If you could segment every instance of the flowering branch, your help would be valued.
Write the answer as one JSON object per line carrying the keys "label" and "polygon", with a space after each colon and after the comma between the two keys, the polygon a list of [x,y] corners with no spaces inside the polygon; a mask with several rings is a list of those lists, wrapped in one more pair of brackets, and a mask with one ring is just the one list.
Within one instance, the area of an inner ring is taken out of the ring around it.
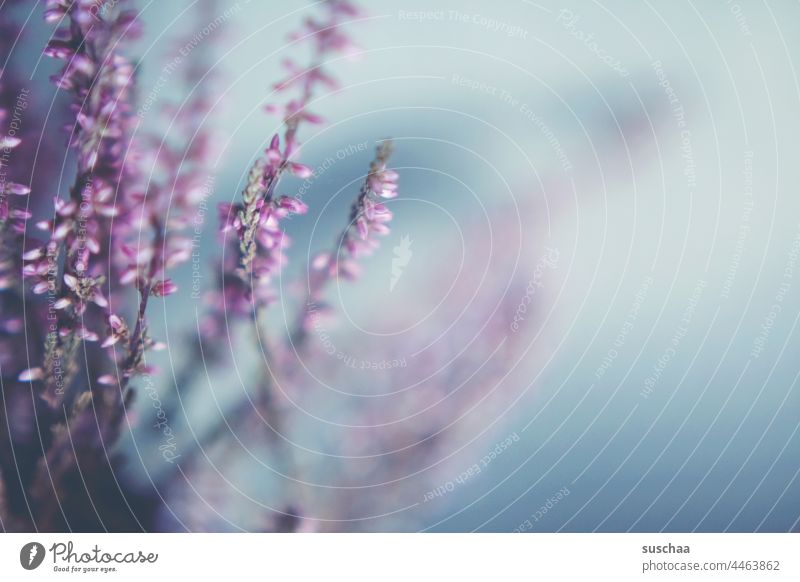
{"label": "flowering branch", "polygon": [[[274,299],[271,282],[287,261],[283,251],[291,242],[281,227],[280,222],[290,214],[304,214],[308,207],[297,198],[274,195],[281,179],[287,172],[302,179],[313,175],[309,167],[295,161],[294,156],[300,146],[297,137],[301,123],[321,123],[321,118],[306,109],[319,87],[330,89],[337,88],[336,80],[323,69],[324,60],[330,53],[350,51],[354,46],[341,29],[344,20],[360,13],[348,0],[329,0],[325,3],[326,19],[320,22],[308,17],[302,30],[292,34],[289,39],[297,41],[309,39],[314,43],[310,66],[302,68],[290,60],[283,61],[290,77],[274,85],[275,91],[282,92],[300,86],[300,96],[287,102],[282,108],[284,128],[283,145],[278,134],[273,136],[263,156],[256,160],[249,172],[241,203],[224,203],[219,206],[221,233],[227,252],[222,265],[219,289],[211,295],[211,312],[202,324],[202,334],[212,340],[223,330],[229,315],[250,319],[259,341],[258,324],[262,312]],[[275,397],[272,393],[272,372],[267,368],[262,370],[258,406],[263,418],[275,418]],[[269,112],[279,111],[278,105],[270,104],[265,109]]]}
{"label": "flowering branch", "polygon": [[333,251],[318,254],[312,261],[309,271],[308,290],[306,299],[297,318],[291,338],[292,343],[297,350],[303,345],[313,322],[312,312],[317,313],[322,305],[323,292],[329,282],[340,277],[350,280],[356,279],[361,272],[357,259],[370,254],[379,246],[376,237],[389,234],[388,222],[392,219],[392,213],[381,200],[397,197],[397,172],[386,167],[393,150],[392,140],[384,140],[377,146],[375,158],[362,185],[358,196],[352,205],[348,225],[338,238]]}
{"label": "flowering branch", "polygon": [[[228,309],[239,315],[249,314],[251,304],[255,315],[273,299],[270,287],[271,279],[280,271],[286,260],[282,250],[289,244],[289,239],[280,227],[280,221],[290,214],[303,214],[308,207],[298,199],[287,196],[276,197],[275,192],[283,175],[288,172],[300,178],[307,178],[312,175],[311,168],[293,160],[299,146],[297,135],[301,122],[320,123],[322,119],[306,109],[320,85],[332,90],[337,87],[336,81],[323,68],[324,59],[331,53],[351,50],[353,46],[349,39],[341,30],[344,19],[358,14],[356,7],[346,0],[329,0],[325,3],[327,18],[320,23],[309,17],[302,30],[289,37],[293,40],[311,39],[314,44],[311,64],[303,69],[290,60],[283,62],[289,73],[289,77],[275,85],[275,90],[281,92],[300,86],[300,96],[287,102],[282,109],[284,124],[283,145],[278,134],[273,136],[265,154],[256,161],[251,169],[239,204],[224,204],[220,206],[223,238],[230,232],[235,233],[237,248],[231,249],[238,258],[237,264],[229,263],[223,270],[222,292],[215,303],[218,310]],[[277,105],[271,104],[265,108],[271,112],[278,111]]]}
{"label": "flowering branch", "polygon": [[52,79],[59,88],[70,91],[75,99],[73,106],[77,120],[69,144],[77,153],[77,174],[67,202],[57,197],[54,201],[54,219],[37,223],[38,228],[51,232],[48,243],[27,253],[24,275],[34,280],[33,293],[47,293],[54,299],[53,307],[60,312],[45,345],[44,367],[27,369],[20,377],[26,380],[44,380],[43,396],[54,408],[62,401],[77,371],[75,356],[82,341],[97,341],[100,335],[85,326],[88,304],[96,304],[104,314],[109,302],[100,290],[107,276],[103,271],[102,254],[111,252],[100,244],[109,237],[109,220],[120,213],[113,197],[124,190],[126,171],[124,157],[129,144],[131,65],[116,49],[122,38],[138,33],[133,12],[123,11],[108,19],[98,17],[93,3],[82,1],[48,0],[45,17],[48,22],[67,22],[45,48],[45,54],[65,61],[64,69]]}
{"label": "flowering branch", "polygon": [[[369,171],[351,208],[350,221],[339,237],[333,253],[321,253],[313,260],[310,275],[308,297],[298,317],[292,339],[296,349],[304,343],[311,320],[311,309],[319,302],[328,283],[340,276],[351,280],[359,275],[357,259],[370,253],[379,245],[375,237],[390,233],[387,224],[393,215],[380,200],[397,197],[397,172],[386,167],[393,150],[393,142],[387,139],[382,141],[376,148],[376,155],[370,166]],[[286,423],[285,414],[278,414],[275,409],[279,407],[270,390],[264,390],[259,399],[262,416],[275,424]],[[252,411],[250,400],[245,399],[237,404],[227,416],[241,423]],[[230,424],[224,420],[211,430],[202,441],[212,443],[224,435]],[[270,371],[266,370],[264,376],[265,386],[270,382]],[[270,426],[272,434],[280,431]]]}
{"label": "flowering branch", "polygon": [[[276,91],[283,92],[295,87],[300,87],[300,95],[282,107],[284,130],[282,144],[280,135],[275,134],[264,154],[251,166],[240,204],[225,203],[219,206],[221,233],[226,249],[219,289],[211,297],[212,311],[202,324],[202,335],[210,339],[216,338],[223,329],[228,315],[250,319],[259,341],[258,327],[260,315],[273,301],[272,281],[287,261],[283,251],[289,244],[289,238],[281,228],[281,221],[290,214],[304,214],[308,208],[301,200],[288,196],[275,196],[281,180],[287,172],[301,178],[312,176],[311,168],[294,160],[299,144],[297,136],[302,123],[322,123],[322,118],[308,111],[308,106],[319,89],[335,89],[338,83],[324,69],[324,61],[330,53],[350,51],[354,46],[341,29],[344,19],[360,14],[355,6],[345,0],[328,0],[325,4],[327,11],[326,19],[320,22],[310,18],[306,20],[304,29],[291,35],[290,40],[311,39],[314,45],[311,63],[304,69],[290,60],[283,61],[290,77],[274,85]],[[262,419],[267,421],[270,438],[281,431],[276,427],[285,421],[281,403],[272,386],[272,371],[267,364],[261,371],[256,407]],[[235,406],[233,416],[239,423],[252,412],[251,400],[245,399]],[[204,442],[214,442],[222,433],[226,423],[207,434]],[[278,106],[271,104],[264,108],[269,112],[280,111]]]}

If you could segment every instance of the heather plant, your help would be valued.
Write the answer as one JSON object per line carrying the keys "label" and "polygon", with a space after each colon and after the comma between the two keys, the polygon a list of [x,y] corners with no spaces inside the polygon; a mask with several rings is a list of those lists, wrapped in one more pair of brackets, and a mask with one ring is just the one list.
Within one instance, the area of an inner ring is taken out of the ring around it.
{"label": "heather plant", "polygon": [[[291,240],[286,231],[289,216],[306,214],[310,203],[291,193],[292,178],[311,179],[313,160],[305,161],[302,140],[305,127],[324,121],[311,107],[316,98],[339,88],[332,69],[341,56],[357,52],[347,30],[363,13],[347,0],[325,0],[289,39],[287,52],[310,46],[309,62],[284,59],[285,77],[273,85],[264,110],[280,119],[281,130],[264,138],[267,146],[250,167],[238,198],[218,205],[219,255],[204,268],[216,276],[204,299],[196,330],[186,326],[186,363],[170,377],[147,360],[151,351],[165,346],[150,330],[154,302],[173,301],[178,290],[173,273],[194,258],[193,220],[212,192],[217,139],[207,119],[214,109],[211,39],[188,54],[180,80],[191,92],[178,103],[164,97],[143,107],[130,43],[142,32],[132,3],[121,1],[102,7],[89,0],[48,0],[44,17],[55,31],[43,54],[64,63],[52,81],[68,98],[67,146],[74,176],[67,191],[54,193],[47,216],[37,216],[26,203],[28,196],[46,197],[6,175],[21,139],[8,131],[15,105],[0,78],[0,244],[0,366],[4,414],[0,434],[0,527],[6,530],[82,531],[199,530],[236,529],[217,511],[202,511],[209,501],[220,507],[239,501],[229,478],[251,459],[236,450],[244,437],[260,450],[279,478],[264,487],[273,499],[242,519],[248,528],[271,531],[359,529],[359,519],[382,512],[377,494],[387,488],[413,504],[418,493],[403,487],[406,475],[437,465],[449,434],[470,429],[470,422],[456,423],[487,397],[485,389],[510,360],[479,367],[480,372],[464,378],[461,372],[498,353],[493,341],[506,323],[477,340],[469,353],[442,347],[416,370],[397,370],[396,383],[413,385],[419,371],[431,368],[424,389],[397,390],[388,409],[377,399],[355,402],[333,398],[329,410],[352,420],[353,429],[328,456],[353,462],[331,488],[322,485],[331,466],[291,443],[306,427],[305,405],[323,403],[332,396],[314,388],[304,371],[309,361],[332,382],[351,382],[337,360],[319,351],[319,325],[337,313],[329,297],[334,284],[357,284],[394,217],[390,204],[398,195],[402,171],[392,167],[393,140],[378,138],[373,161],[357,179],[351,208],[329,249],[312,255],[303,268],[295,300],[287,304],[278,297]],[[192,413],[187,405],[204,379],[199,372],[233,367],[224,352],[225,339],[230,346],[258,346],[258,364],[245,374],[251,390],[235,399],[201,431],[191,429]],[[119,445],[122,435],[149,421],[136,412],[135,398],[154,402],[157,430],[169,442],[159,449],[166,464],[136,487],[126,471],[133,453]],[[177,453],[172,442],[180,408],[194,438]],[[163,131],[142,128],[143,112],[155,117]],[[332,500],[338,512],[327,522],[316,518]],[[217,2],[205,0],[197,13],[214,14]],[[287,327],[282,330],[271,316],[283,307]],[[4,40],[15,31],[11,20],[3,20]],[[396,421],[402,413],[418,418],[406,424]],[[172,388],[159,396],[154,381]],[[436,405],[448,398],[447,415]],[[511,341],[500,354],[510,358]]]}
{"label": "heather plant", "polygon": [[[19,358],[15,354],[22,343],[25,323],[22,315],[23,295],[21,280],[23,241],[27,220],[32,216],[18,200],[30,192],[26,185],[13,181],[11,163],[22,140],[19,136],[20,107],[15,102],[14,92],[8,89],[9,68],[5,68],[0,77],[0,373],[2,377],[1,402],[6,413],[0,422],[0,469],[3,477],[16,470],[27,476],[30,472],[30,461],[17,463],[15,456],[17,452],[23,455],[29,452],[25,440],[21,438],[15,439],[17,446],[12,448],[11,433],[20,430],[30,430],[35,414],[34,410],[21,404],[21,391],[13,384],[14,376],[21,371]],[[0,524],[3,528],[12,527],[9,518],[9,506],[23,500],[23,491],[12,482],[10,486],[0,483]],[[3,21],[0,36],[3,40],[3,56],[9,49],[5,42],[16,32],[11,24]],[[20,419],[13,423],[9,422],[9,411]]]}

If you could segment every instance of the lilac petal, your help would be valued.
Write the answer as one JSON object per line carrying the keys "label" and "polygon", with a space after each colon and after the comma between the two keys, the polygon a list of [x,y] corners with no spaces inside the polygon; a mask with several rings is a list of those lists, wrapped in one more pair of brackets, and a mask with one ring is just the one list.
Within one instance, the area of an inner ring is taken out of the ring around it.
{"label": "lilac petal", "polygon": [[72,302],[70,298],[64,298],[57,300],[53,305],[54,309],[60,310],[65,308],[69,306]]}
{"label": "lilac petal", "polygon": [[74,290],[76,287],[78,283],[78,279],[74,276],[68,273],[66,273],[63,278],[65,283],[70,289]]}
{"label": "lilac petal", "polygon": [[44,376],[43,368],[35,367],[24,370],[24,371],[19,374],[18,380],[24,382],[41,380]]}
{"label": "lilac petal", "polygon": [[278,202],[279,206],[297,214],[303,214],[307,212],[308,206],[299,199],[285,196],[282,196]]}
{"label": "lilac petal", "polygon": [[30,250],[22,255],[23,260],[31,261],[39,259],[44,255],[44,249],[41,247]]}
{"label": "lilac petal", "polygon": [[289,166],[292,173],[298,177],[303,179],[311,177],[314,174],[311,168],[305,165],[297,163],[290,163]]}
{"label": "lilac petal", "polygon": [[95,333],[86,328],[82,327],[77,329],[75,333],[78,338],[89,342],[93,342],[98,340],[99,336]]}
{"label": "lilac petal", "polygon": [[19,138],[8,136],[2,136],[0,139],[0,148],[6,149],[10,149],[17,146],[22,142]]}
{"label": "lilac petal", "polygon": [[71,225],[67,222],[63,222],[58,225],[53,232],[53,238],[59,241],[64,239],[71,230]]}
{"label": "lilac petal", "polygon": [[327,253],[320,253],[313,259],[311,265],[316,270],[321,270],[327,267],[330,261],[331,256]]}
{"label": "lilac petal", "polygon": [[10,182],[5,184],[5,190],[10,193],[16,195],[24,196],[30,194],[30,188],[24,185],[16,183]]}
{"label": "lilac petal", "polygon": [[101,343],[101,347],[104,348],[110,347],[117,343],[121,338],[120,336],[115,334],[111,334]]}
{"label": "lilac petal", "polygon": [[137,279],[138,275],[137,269],[133,266],[132,266],[123,271],[120,277],[120,283],[124,285],[128,285]]}
{"label": "lilac petal", "polygon": [[45,281],[41,281],[35,285],[34,286],[32,290],[34,294],[40,295],[46,292],[49,288],[49,284]]}
{"label": "lilac petal", "polygon": [[305,112],[303,116],[306,121],[312,124],[320,124],[324,123],[324,118],[318,115],[309,112]]}
{"label": "lilac petal", "polygon": [[356,224],[357,229],[360,236],[362,240],[366,240],[369,230],[367,221],[365,217],[362,216],[357,219]]}
{"label": "lilac petal", "polygon": [[108,302],[106,298],[99,292],[95,290],[94,296],[93,294],[92,300],[95,304],[103,308],[108,307]]}
{"label": "lilac petal", "polygon": [[158,281],[152,286],[151,291],[151,295],[158,297],[163,297],[175,293],[179,288],[169,279],[168,279]]}
{"label": "lilac petal", "polygon": [[115,331],[119,331],[123,328],[124,324],[122,320],[119,316],[115,314],[111,314],[108,319],[110,327]]}

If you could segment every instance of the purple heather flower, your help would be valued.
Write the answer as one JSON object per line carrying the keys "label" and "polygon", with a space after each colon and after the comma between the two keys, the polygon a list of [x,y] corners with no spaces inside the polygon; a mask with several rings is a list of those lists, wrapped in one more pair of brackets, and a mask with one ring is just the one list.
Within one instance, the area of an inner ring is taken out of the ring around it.
{"label": "purple heather flower", "polygon": [[124,320],[114,313],[108,316],[109,332],[106,338],[102,343],[102,347],[106,348],[111,346],[122,340],[123,341],[127,340],[129,335],[128,328]]}
{"label": "purple heather flower", "polygon": [[[26,186],[7,180],[4,159],[7,159],[7,152],[17,147],[21,142],[19,138],[7,136],[0,131],[0,152],[4,152],[0,159],[0,290],[6,290],[15,285],[20,266],[19,258],[21,254],[22,243],[21,236],[31,215],[27,210],[12,207],[11,196],[26,196],[31,190]],[[4,109],[0,108],[0,124],[8,113]]]}
{"label": "purple heather flower", "polygon": [[[61,383],[68,385],[76,371],[73,361],[80,342],[99,340],[98,333],[85,327],[107,312],[108,301],[101,291],[102,282],[116,273],[105,272],[106,257],[110,255],[111,220],[119,216],[125,205],[125,190],[131,171],[123,164],[130,144],[130,88],[133,76],[133,67],[118,51],[121,38],[135,36],[138,31],[133,12],[117,11],[107,18],[97,18],[95,2],[48,0],[45,19],[62,25],[44,51],[46,55],[65,61],[64,67],[53,79],[55,85],[74,94],[73,110],[77,121],[71,131],[69,144],[77,153],[77,174],[68,200],[55,197],[53,219],[37,222],[37,227],[50,233],[49,242],[26,254],[23,275],[32,279],[32,291],[37,294],[50,293],[56,296],[58,333],[47,337],[44,371],[45,393],[49,401],[57,404],[65,392],[56,386]],[[69,371],[65,379],[55,373],[53,366],[62,366]],[[94,314],[86,313],[90,302],[100,310]]]}
{"label": "purple heather flower", "polygon": [[353,45],[341,28],[345,20],[359,14],[354,5],[344,0],[329,0],[324,4],[327,14],[321,22],[308,18],[301,30],[290,35],[291,40],[308,40],[314,44],[311,64],[307,67],[300,66],[288,59],[283,62],[290,76],[274,86],[279,93],[296,89],[301,93],[281,106],[270,104],[265,107],[266,111],[282,113],[284,123],[283,139],[277,134],[273,136],[267,149],[250,170],[241,203],[224,203],[219,206],[220,230],[229,258],[223,261],[220,288],[208,298],[212,311],[202,325],[207,334],[216,334],[221,328],[225,312],[248,317],[275,300],[270,283],[287,261],[283,252],[291,241],[281,228],[281,220],[290,214],[302,214],[308,209],[302,201],[290,196],[276,196],[276,190],[285,171],[304,180],[312,176],[311,168],[295,160],[294,156],[299,147],[297,132],[302,122],[320,123],[323,119],[307,110],[307,105],[320,87],[330,90],[337,87],[334,78],[323,69],[323,61],[329,54],[351,50]]}
{"label": "purple heather flower", "polygon": [[155,281],[150,288],[151,295],[158,297],[163,297],[175,293],[178,289],[176,285],[169,279]]}
{"label": "purple heather flower", "polygon": [[[21,139],[31,133],[26,129],[33,123],[28,107],[28,90],[19,88],[19,78],[10,61],[10,52],[20,33],[18,24],[4,13],[0,19],[0,60],[7,68],[0,70],[0,372],[3,382],[1,402],[4,406],[6,415],[16,415],[24,389],[17,381],[25,382],[25,368],[31,365],[24,356],[29,352],[25,343],[27,334],[23,334],[27,322],[39,322],[40,313],[36,306],[24,311],[24,289],[22,277],[25,232],[32,213],[28,210],[30,187],[18,182],[28,174],[23,164],[27,155],[22,148],[28,144]],[[4,463],[2,456],[14,441],[24,441],[27,435],[32,435],[31,429],[18,421],[7,425],[0,421],[0,450],[0,491],[4,489],[3,479],[8,484],[18,477],[7,474],[12,467]],[[38,371],[34,368],[28,372],[34,380]],[[0,500],[0,509],[5,505],[5,500]],[[21,415],[28,416],[29,410]]]}
{"label": "purple heather flower", "polygon": [[398,173],[386,167],[393,148],[391,140],[384,140],[377,147],[375,157],[358,195],[351,208],[350,223],[340,236],[333,252],[318,253],[312,260],[309,268],[308,295],[305,303],[302,307],[291,340],[296,349],[303,343],[309,329],[313,325],[311,308],[322,304],[322,296],[329,281],[339,277],[349,280],[355,280],[360,274],[359,258],[372,253],[378,246],[377,236],[382,236],[389,233],[388,223],[393,215],[380,198],[394,198],[397,194]]}

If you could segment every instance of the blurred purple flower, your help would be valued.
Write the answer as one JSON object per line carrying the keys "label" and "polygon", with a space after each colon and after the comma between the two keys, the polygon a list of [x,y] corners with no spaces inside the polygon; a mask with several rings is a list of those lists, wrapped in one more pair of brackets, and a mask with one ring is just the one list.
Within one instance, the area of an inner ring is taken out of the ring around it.
{"label": "blurred purple flower", "polygon": [[288,196],[277,196],[276,192],[282,176],[287,172],[302,179],[310,177],[313,170],[293,159],[300,145],[296,136],[302,123],[320,123],[322,118],[306,110],[316,91],[336,89],[336,81],[324,68],[324,60],[334,53],[352,51],[354,46],[342,29],[347,19],[360,14],[355,5],[345,0],[329,0],[324,3],[325,17],[321,22],[308,17],[301,30],[291,34],[289,39],[298,42],[309,41],[313,45],[311,63],[305,68],[288,59],[283,62],[290,76],[274,86],[279,94],[296,88],[301,94],[282,105],[272,103],[264,107],[267,112],[282,114],[284,125],[283,141],[278,134],[272,136],[269,146],[251,168],[240,203],[222,203],[219,208],[222,238],[225,244],[219,289],[208,296],[211,312],[203,321],[202,330],[207,338],[214,338],[225,328],[228,315],[257,318],[260,311],[270,305],[275,298],[271,282],[287,262],[284,252],[291,242],[281,227],[281,220],[290,214],[304,214],[308,208],[301,200]]}
{"label": "blurred purple flower", "polygon": [[392,213],[380,199],[385,198],[394,198],[397,194],[398,173],[386,167],[393,150],[392,140],[384,140],[378,145],[375,157],[358,195],[352,206],[348,225],[338,239],[333,252],[323,252],[314,257],[308,270],[308,290],[306,300],[302,306],[291,339],[296,350],[302,345],[313,324],[312,311],[316,313],[327,310],[322,298],[325,288],[330,281],[340,277],[349,280],[355,280],[360,272],[358,258],[371,254],[378,246],[377,236],[384,236],[390,232],[387,224],[393,217]]}

